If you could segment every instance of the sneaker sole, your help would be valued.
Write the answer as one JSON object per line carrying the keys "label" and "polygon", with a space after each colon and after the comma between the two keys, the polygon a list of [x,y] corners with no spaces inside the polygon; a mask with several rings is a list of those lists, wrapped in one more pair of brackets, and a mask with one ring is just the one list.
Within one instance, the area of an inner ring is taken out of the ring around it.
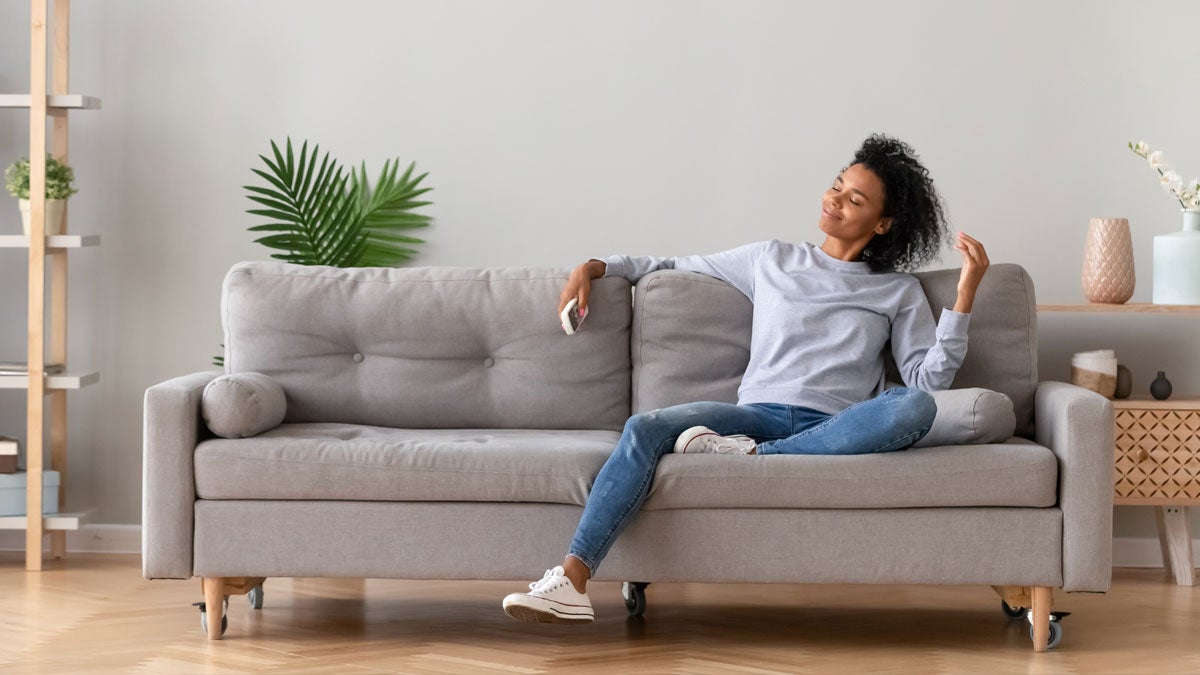
{"label": "sneaker sole", "polygon": [[536,609],[520,605],[511,605],[504,608],[505,613],[514,619],[525,622],[555,624],[570,624],[575,625],[588,624],[594,621],[594,617],[571,617],[561,616],[550,611]]}

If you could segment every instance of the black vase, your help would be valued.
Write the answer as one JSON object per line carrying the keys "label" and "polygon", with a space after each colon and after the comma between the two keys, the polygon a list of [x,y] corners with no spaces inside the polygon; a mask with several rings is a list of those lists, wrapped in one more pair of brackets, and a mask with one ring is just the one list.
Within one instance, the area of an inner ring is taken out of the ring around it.
{"label": "black vase", "polygon": [[1164,371],[1158,371],[1156,379],[1150,384],[1150,392],[1153,397],[1158,400],[1164,400],[1169,398],[1172,392],[1172,386],[1170,382],[1166,377]]}
{"label": "black vase", "polygon": [[1114,394],[1114,398],[1119,399],[1126,399],[1132,394],[1132,380],[1131,371],[1123,364],[1118,364],[1116,380],[1116,386]]}

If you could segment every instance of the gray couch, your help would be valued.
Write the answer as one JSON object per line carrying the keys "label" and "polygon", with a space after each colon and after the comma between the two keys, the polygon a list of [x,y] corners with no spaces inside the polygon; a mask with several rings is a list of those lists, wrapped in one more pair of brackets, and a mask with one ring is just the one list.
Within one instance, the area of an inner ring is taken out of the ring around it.
{"label": "gray couch", "polygon": [[[253,262],[234,265],[225,280],[222,299],[226,372],[265,372],[287,392],[284,424],[251,438],[215,438],[200,418],[201,393],[220,372],[198,372],[155,385],[145,392],[143,574],[152,579],[202,578],[207,604],[256,588],[265,577],[338,577],[527,580],[562,558],[592,484],[630,414],[694,400],[733,401],[748,355],[751,303],[722,281],[691,273],[661,270],[634,287],[619,277],[594,281],[587,324],[576,336],[564,336],[554,312],[566,269],[332,268]],[[597,579],[636,582],[763,582],[992,585],[1013,608],[1029,607],[1036,648],[1056,642],[1062,631],[1050,611],[1050,590],[1104,592],[1110,586],[1112,407],[1105,398],[1065,383],[1038,382],[1034,288],[1023,268],[1000,263],[989,270],[974,306],[969,351],[953,388],[983,387],[1009,395],[1016,415],[1016,435],[1002,444],[929,447],[867,457],[666,455],[642,510],[599,569]],[[918,273],[935,313],[953,302],[958,270]],[[644,600],[642,585],[626,585],[628,606]],[[214,640],[223,629],[215,611],[205,623]]]}

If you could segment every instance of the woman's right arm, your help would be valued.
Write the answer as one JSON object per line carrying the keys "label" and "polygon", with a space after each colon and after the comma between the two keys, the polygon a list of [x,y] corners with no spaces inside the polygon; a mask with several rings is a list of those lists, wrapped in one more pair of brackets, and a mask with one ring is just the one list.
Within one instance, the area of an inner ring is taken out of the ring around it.
{"label": "woman's right arm", "polygon": [[606,263],[596,259],[592,259],[575,268],[570,275],[568,281],[560,295],[560,300],[558,308],[559,314],[572,298],[578,298],[578,306],[577,310],[581,316],[586,315],[587,304],[590,291],[590,283],[592,279],[604,277],[606,269]]}
{"label": "woman's right arm", "polygon": [[727,282],[753,300],[755,271],[760,257],[771,245],[771,241],[764,241],[709,255],[696,255],[680,257],[631,256],[611,256],[603,260],[592,259],[573,270],[560,298],[559,313],[572,298],[578,298],[579,312],[585,313],[591,280],[605,276],[619,276],[635,284],[645,275],[660,269],[674,269],[701,273]]}

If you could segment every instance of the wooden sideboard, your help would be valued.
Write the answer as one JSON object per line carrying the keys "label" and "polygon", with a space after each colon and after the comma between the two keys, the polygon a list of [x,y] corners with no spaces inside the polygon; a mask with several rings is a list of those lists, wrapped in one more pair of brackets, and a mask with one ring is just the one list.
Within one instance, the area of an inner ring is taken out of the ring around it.
{"label": "wooden sideboard", "polygon": [[1114,486],[1114,505],[1154,505],[1164,563],[1179,585],[1194,585],[1195,578],[1189,519],[1189,506],[1200,505],[1200,397],[1161,400],[1134,398],[1113,401],[1115,417]]}

